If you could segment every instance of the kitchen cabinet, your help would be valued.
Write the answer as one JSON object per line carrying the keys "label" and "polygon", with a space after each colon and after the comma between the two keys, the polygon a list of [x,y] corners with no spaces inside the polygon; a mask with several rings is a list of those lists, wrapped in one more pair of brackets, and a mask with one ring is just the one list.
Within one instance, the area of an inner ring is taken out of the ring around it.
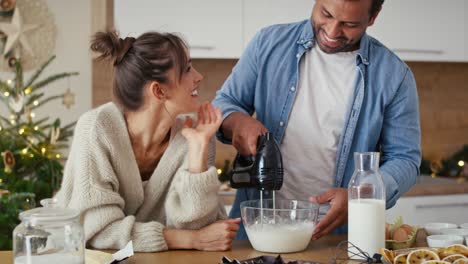
{"label": "kitchen cabinet", "polygon": [[120,33],[122,37],[129,36],[138,36],[144,32],[153,30],[165,32],[180,32],[183,37],[188,43],[192,58],[238,58],[242,50],[242,1],[220,0],[205,0],[201,1],[179,0],[164,1],[160,0],[141,0],[137,1],[119,0],[115,0],[114,5],[114,11],[115,27]]}
{"label": "kitchen cabinet", "polygon": [[[384,2],[383,8],[374,25],[368,28],[368,33],[380,41],[398,55],[401,59],[409,61],[468,61],[468,2],[464,0],[453,0],[449,1],[435,0],[392,0]],[[307,0],[298,0],[293,2],[285,0],[244,0],[244,48],[257,31],[264,27],[272,24],[293,22],[309,18],[315,1]]]}
{"label": "kitchen cabinet", "polygon": [[[121,32],[122,36],[137,35],[150,30],[180,32],[189,43],[192,58],[239,58],[243,50],[258,30],[266,26],[281,23],[296,22],[310,17],[315,0],[240,0],[236,1],[226,0],[207,0],[201,1],[179,0],[168,1],[156,0],[142,0],[135,2],[123,0],[114,0],[114,15],[116,28]],[[468,62],[468,0],[392,0],[384,2],[383,9],[373,26],[368,29],[368,33],[380,41],[404,60],[411,61],[463,61]]]}
{"label": "kitchen cabinet", "polygon": [[468,194],[459,194],[455,195],[437,195],[423,196],[403,197],[399,199],[394,207],[386,211],[386,218],[387,222],[392,223],[398,216],[402,216],[405,223],[422,226],[427,223],[432,222],[446,222],[460,224],[468,222]]}
{"label": "kitchen cabinet", "polygon": [[465,35],[467,29],[465,20],[468,15],[465,10],[467,4],[465,0],[452,0],[448,1],[436,0],[393,0],[384,2],[383,9],[373,26],[368,29],[368,33],[373,36],[395,52],[402,60],[417,61],[468,61],[464,55],[466,51],[465,47],[468,43]]}
{"label": "kitchen cabinet", "polygon": [[264,27],[275,24],[295,22],[310,18],[315,1],[311,0],[293,0],[295,1],[287,0],[244,0],[243,9],[243,13],[244,17],[243,21],[244,33],[244,48],[254,36],[257,31]]}

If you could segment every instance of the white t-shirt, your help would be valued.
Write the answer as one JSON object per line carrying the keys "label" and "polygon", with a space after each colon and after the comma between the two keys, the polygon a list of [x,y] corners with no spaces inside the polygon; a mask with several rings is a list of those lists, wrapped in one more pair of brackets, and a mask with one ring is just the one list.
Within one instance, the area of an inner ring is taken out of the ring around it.
{"label": "white t-shirt", "polygon": [[277,192],[278,198],[306,200],[310,197],[318,195],[333,187],[337,147],[344,125],[346,112],[349,104],[352,100],[358,70],[355,62],[357,51],[332,54],[325,54],[318,46],[315,46],[301,58],[299,82],[297,93],[290,115],[283,141],[280,147],[282,152],[284,171],[284,180],[282,189]]}

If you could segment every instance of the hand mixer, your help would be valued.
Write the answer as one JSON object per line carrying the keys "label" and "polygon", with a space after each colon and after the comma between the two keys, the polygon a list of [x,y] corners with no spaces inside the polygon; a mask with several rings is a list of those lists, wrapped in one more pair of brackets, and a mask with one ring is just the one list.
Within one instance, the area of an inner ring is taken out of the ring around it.
{"label": "hand mixer", "polygon": [[283,165],[282,158],[279,146],[274,139],[272,134],[268,132],[264,135],[259,135],[257,143],[257,152],[255,156],[244,157],[238,153],[233,163],[233,168],[230,174],[230,183],[233,188],[256,188],[261,191],[271,191],[280,190],[283,183]]}

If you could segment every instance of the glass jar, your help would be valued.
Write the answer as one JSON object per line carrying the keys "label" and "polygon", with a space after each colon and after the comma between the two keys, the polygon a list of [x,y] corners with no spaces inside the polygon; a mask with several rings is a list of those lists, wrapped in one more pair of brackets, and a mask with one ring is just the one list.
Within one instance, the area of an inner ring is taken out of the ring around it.
{"label": "glass jar", "polygon": [[40,264],[44,263],[49,264],[61,264],[68,263],[73,264],[84,263],[84,248],[85,250],[83,226],[80,221],[80,216],[79,211],[70,209],[51,207],[42,207],[33,209],[20,213],[19,217],[22,222],[13,230],[13,240],[14,264]]}
{"label": "glass jar", "polygon": [[348,185],[348,241],[353,244],[350,247],[350,256],[359,252],[351,247],[353,245],[372,256],[377,253],[379,248],[385,248],[385,205],[386,199],[385,192],[385,188],[382,177],[379,171],[379,159],[380,153],[376,152],[370,152],[360,153],[356,152],[354,155],[355,171]]}

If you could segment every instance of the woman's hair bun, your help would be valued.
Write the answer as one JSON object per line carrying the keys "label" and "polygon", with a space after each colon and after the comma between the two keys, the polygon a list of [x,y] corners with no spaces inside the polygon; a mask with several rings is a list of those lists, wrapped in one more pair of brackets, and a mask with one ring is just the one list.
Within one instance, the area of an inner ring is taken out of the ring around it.
{"label": "woman's hair bun", "polygon": [[115,31],[113,32],[99,32],[94,35],[91,44],[91,50],[92,50],[101,54],[99,57],[101,59],[108,58],[114,58],[114,65],[119,64],[122,60],[125,55],[132,46],[136,39],[132,37],[128,37],[122,40]]}

